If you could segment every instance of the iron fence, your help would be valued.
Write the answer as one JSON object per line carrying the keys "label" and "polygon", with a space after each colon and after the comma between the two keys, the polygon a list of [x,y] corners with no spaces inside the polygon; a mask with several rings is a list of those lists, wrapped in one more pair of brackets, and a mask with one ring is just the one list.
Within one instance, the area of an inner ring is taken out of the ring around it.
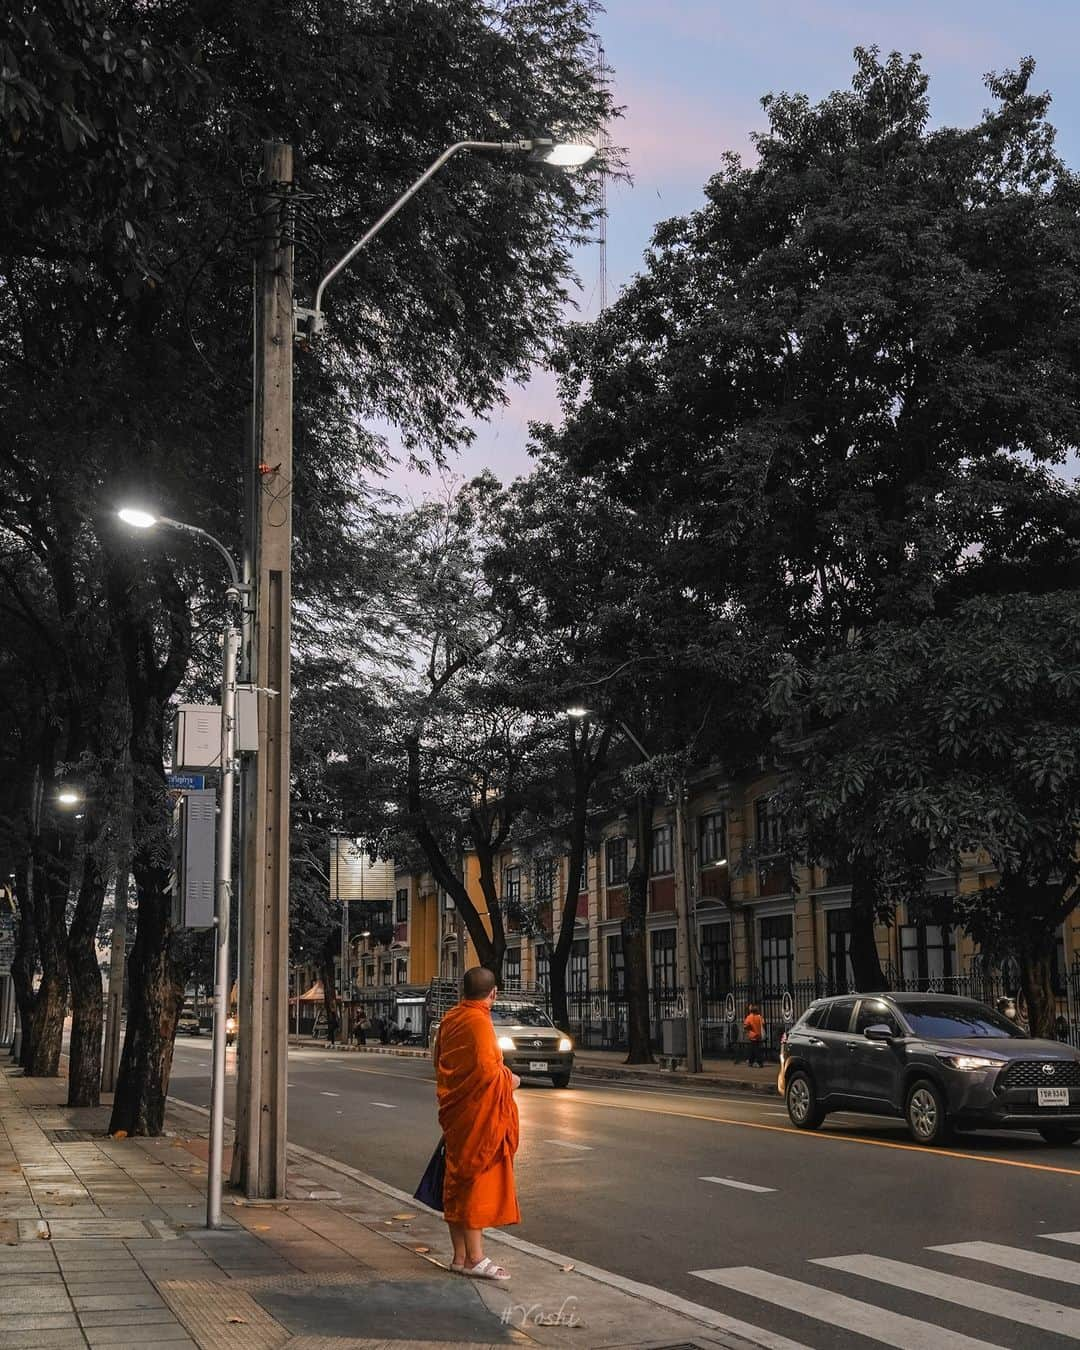
{"label": "iron fence", "polygon": [[[757,981],[734,982],[724,987],[704,990],[700,996],[703,1052],[710,1056],[744,1057],[746,1050],[742,1023],[751,1003],[758,1005],[764,1019],[766,1047],[775,1056],[783,1032],[819,997],[858,993],[850,983],[831,980],[820,971],[816,976],[779,986],[769,986]],[[583,1048],[621,1050],[627,1046],[628,1005],[625,991],[604,988],[580,988],[568,992],[569,1029]],[[894,992],[946,993],[970,998],[993,1007],[1005,999],[1014,1002],[1021,1022],[1025,1021],[1025,1007],[1014,982],[1007,982],[1000,972],[971,971],[961,975],[908,979],[889,970],[886,984]],[[1056,1038],[1080,1048],[1080,960],[1055,983]],[[685,1017],[685,999],[682,989],[649,990],[651,1044],[658,1050],[662,1044],[662,1021]],[[541,988],[520,991],[552,1012],[549,991]]]}

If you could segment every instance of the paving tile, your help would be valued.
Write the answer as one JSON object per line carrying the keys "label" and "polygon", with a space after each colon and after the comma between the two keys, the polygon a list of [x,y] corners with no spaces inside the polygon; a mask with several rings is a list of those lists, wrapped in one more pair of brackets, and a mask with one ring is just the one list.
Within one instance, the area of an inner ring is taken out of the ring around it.
{"label": "paving tile", "polygon": [[0,1344],[9,1346],[13,1343],[12,1336],[15,1332],[77,1328],[77,1323],[74,1313],[41,1313],[0,1314]]}
{"label": "paving tile", "polygon": [[0,1293],[0,1315],[38,1312],[47,1313],[67,1311],[71,1306],[63,1287],[39,1290],[25,1285],[19,1290],[6,1290]]}
{"label": "paving tile", "polygon": [[77,1311],[98,1311],[114,1309],[164,1308],[164,1302],[153,1290],[146,1293],[101,1295],[73,1295],[72,1301]]}
{"label": "paving tile", "polygon": [[[132,1309],[88,1310],[78,1313],[78,1319],[83,1328],[114,1327],[153,1327],[178,1323],[171,1313],[160,1308]],[[147,1335],[148,1341],[153,1338]]]}
{"label": "paving tile", "polygon": [[78,1330],[40,1330],[36,1331],[22,1331],[6,1344],[6,1350],[86,1350],[87,1343],[82,1332]]}
{"label": "paving tile", "polygon": [[192,1344],[189,1334],[178,1322],[168,1324],[131,1327],[84,1328],[83,1332],[91,1347],[137,1347],[141,1350],[149,1344],[166,1344],[173,1347]]}

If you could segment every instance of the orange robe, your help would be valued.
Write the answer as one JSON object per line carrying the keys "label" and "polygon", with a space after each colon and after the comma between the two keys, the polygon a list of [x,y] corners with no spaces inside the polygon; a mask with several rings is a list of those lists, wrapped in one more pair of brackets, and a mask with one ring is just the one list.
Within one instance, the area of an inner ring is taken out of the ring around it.
{"label": "orange robe", "polygon": [[519,1123],[511,1072],[504,1064],[487,1003],[466,999],[448,1012],[439,1026],[436,1072],[439,1119],[446,1145],[444,1215],[447,1222],[474,1229],[521,1222],[513,1176],[513,1159],[518,1147]]}

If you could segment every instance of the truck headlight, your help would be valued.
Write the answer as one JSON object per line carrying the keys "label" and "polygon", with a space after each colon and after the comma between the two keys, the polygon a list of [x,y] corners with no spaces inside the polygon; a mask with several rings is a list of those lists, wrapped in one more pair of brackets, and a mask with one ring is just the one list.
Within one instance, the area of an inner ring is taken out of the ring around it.
{"label": "truck headlight", "polygon": [[998,1067],[1004,1062],[998,1059],[969,1055],[957,1055],[941,1054],[937,1057],[950,1068],[961,1071],[978,1071]]}
{"label": "truck headlight", "polygon": [[570,1052],[573,1048],[573,1044],[570,1038],[564,1037],[559,1040],[558,1048],[559,1052],[564,1053]]}
{"label": "truck headlight", "polygon": [[498,1037],[497,1043],[500,1049],[505,1051],[510,1050],[516,1049],[514,1040],[509,1036],[504,1035]]}

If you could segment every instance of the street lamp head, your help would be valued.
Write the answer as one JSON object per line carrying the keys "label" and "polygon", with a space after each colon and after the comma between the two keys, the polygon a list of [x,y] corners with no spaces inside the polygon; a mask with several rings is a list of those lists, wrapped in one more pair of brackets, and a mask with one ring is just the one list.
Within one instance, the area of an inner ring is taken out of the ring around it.
{"label": "street lamp head", "polygon": [[577,719],[584,719],[591,715],[591,709],[580,705],[575,705],[565,709],[566,716]]}
{"label": "street lamp head", "polygon": [[57,801],[60,805],[67,806],[75,806],[81,804],[83,799],[81,793],[77,789],[65,787],[59,790],[57,797]]}
{"label": "street lamp head", "polygon": [[585,143],[561,142],[534,139],[532,143],[532,154],[535,159],[557,168],[576,169],[589,162],[597,153],[596,147]]}
{"label": "street lamp head", "polygon": [[363,939],[370,938],[371,934],[370,930],[363,930],[358,936]]}
{"label": "street lamp head", "polygon": [[149,529],[158,523],[158,516],[141,509],[125,507],[118,510],[117,515],[125,524],[138,529]]}

